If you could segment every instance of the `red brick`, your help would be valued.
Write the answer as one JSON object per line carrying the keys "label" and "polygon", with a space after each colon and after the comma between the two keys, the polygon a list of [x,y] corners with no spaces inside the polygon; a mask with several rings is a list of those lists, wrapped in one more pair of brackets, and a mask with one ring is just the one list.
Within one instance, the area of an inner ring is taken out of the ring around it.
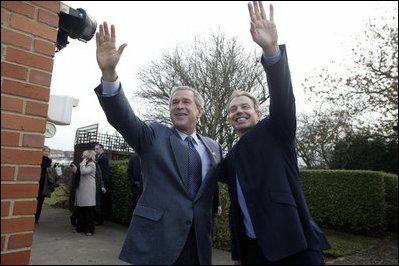
{"label": "red brick", "polygon": [[4,146],[19,146],[20,133],[18,132],[6,131],[2,131],[1,134],[1,145]]}
{"label": "red brick", "polygon": [[27,77],[28,70],[26,67],[13,64],[10,64],[6,62],[1,62],[1,75],[7,77],[9,77],[21,80],[26,81]]}
{"label": "red brick", "polygon": [[48,103],[36,102],[31,101],[27,101],[26,106],[25,114],[26,112],[26,114],[42,116],[43,117],[47,117],[48,109]]}
{"label": "red brick", "polygon": [[45,129],[46,121],[45,119],[35,118],[17,115],[3,113],[2,115],[1,113],[1,126],[3,130],[3,128],[12,129],[26,131],[38,132],[39,133],[44,133]]}
{"label": "red brick", "polygon": [[30,248],[32,244],[33,237],[33,233],[23,233],[21,234],[17,234],[11,235],[8,241],[8,249],[17,249],[29,247]]}
{"label": "red brick", "polygon": [[9,216],[10,208],[10,201],[1,201],[1,217],[5,217]]}
{"label": "red brick", "polygon": [[29,78],[29,82],[33,83],[34,84],[50,87],[51,81],[51,74],[47,72],[38,71],[33,69],[30,71]]}
{"label": "red brick", "polygon": [[8,47],[7,50],[6,56],[6,60],[10,62],[15,62],[24,65],[33,67],[44,70],[50,72],[52,72],[53,68],[53,60],[52,58],[48,58],[44,56],[38,55],[36,55],[30,52],[18,49],[12,47]]}
{"label": "red brick", "polygon": [[13,112],[17,112],[22,114],[23,110],[23,106],[24,102],[22,99],[12,97],[2,96],[1,97],[1,110],[4,110]]}
{"label": "red brick", "polygon": [[54,27],[52,27],[42,23],[38,23],[38,22],[16,14],[11,14],[10,21],[10,27],[14,29],[20,30],[20,31],[32,34],[37,37],[40,37],[50,41],[56,41],[57,39],[57,29]]}
{"label": "red brick", "polygon": [[15,172],[15,167],[13,166],[6,166],[2,165],[1,168],[1,180],[3,181],[7,181],[14,180]]}
{"label": "red brick", "polygon": [[18,13],[26,16],[32,18],[34,18],[35,11],[35,7],[33,7],[33,6],[23,2],[24,1],[1,1],[1,4],[2,8],[5,8],[16,13]]}
{"label": "red brick", "polygon": [[30,50],[32,43],[32,37],[26,35],[21,33],[4,28],[2,28],[1,31],[1,41],[5,43],[6,44],[10,44],[14,46],[23,48],[27,50]]}
{"label": "red brick", "polygon": [[[2,234],[1,239],[1,251],[4,251],[5,247],[5,242],[6,236],[3,236]],[[3,266],[3,259],[1,259],[1,263]]]}
{"label": "red brick", "polygon": [[32,3],[33,3],[48,10],[52,11],[56,13],[58,13],[60,10],[60,1],[32,1]]}
{"label": "red brick", "polygon": [[49,101],[50,89],[48,88],[35,85],[16,81],[3,78],[2,91],[2,93],[9,93],[7,94],[22,96],[34,99],[43,100],[48,102]]}
{"label": "red brick", "polygon": [[21,144],[25,147],[35,147],[39,148],[43,147],[44,143],[44,136],[42,135],[28,134],[24,134],[23,137],[23,144]]}
{"label": "red brick", "polygon": [[[36,198],[38,193],[38,183],[36,184],[19,183],[9,184],[4,184],[4,182],[1,186],[2,200],[4,199],[23,198]],[[3,229],[3,219],[2,222],[2,233],[4,232]]]}
{"label": "red brick", "polygon": [[59,18],[58,14],[53,12],[49,12],[45,10],[41,9],[39,9],[38,16],[38,21],[54,27],[57,28],[59,24]]}
{"label": "red brick", "polygon": [[1,256],[1,264],[4,265],[28,265],[30,260],[30,250],[22,250],[24,251],[19,251],[7,253],[2,253]]}
{"label": "red brick", "polygon": [[35,40],[34,41],[34,50],[35,52],[50,56],[52,56],[52,58],[55,54],[55,43],[37,39]]}
{"label": "red brick", "polygon": [[18,170],[17,179],[19,181],[39,181],[41,173],[41,169],[40,165],[36,165],[38,166],[19,166]]}
{"label": "red brick", "polygon": [[13,211],[13,216],[22,215],[30,215],[35,214],[36,210],[37,202],[36,200],[32,200],[28,201],[15,201]]}
{"label": "red brick", "polygon": [[2,147],[1,150],[1,163],[25,164],[39,165],[41,164],[42,156],[42,151],[25,150],[19,149],[10,149]]}

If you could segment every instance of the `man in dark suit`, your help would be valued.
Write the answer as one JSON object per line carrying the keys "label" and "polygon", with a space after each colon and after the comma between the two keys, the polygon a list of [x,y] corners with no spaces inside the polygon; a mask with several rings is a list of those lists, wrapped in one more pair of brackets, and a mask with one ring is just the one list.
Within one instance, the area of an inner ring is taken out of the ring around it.
{"label": "man in dark suit", "polygon": [[227,182],[231,204],[230,223],[232,243],[232,258],[244,264],[251,265],[281,264],[292,265],[299,265],[324,264],[323,249],[328,248],[329,244],[323,233],[313,220],[309,212],[301,186],[300,182],[295,145],[296,124],[295,103],[285,47],[277,45],[277,33],[273,15],[273,6],[270,4],[270,18],[267,19],[262,3],[256,1],[248,4],[251,21],[251,27],[250,31],[253,39],[263,50],[261,62],[266,72],[268,81],[270,100],[270,115],[262,120],[257,99],[247,92],[235,92],[230,99],[228,107],[228,120],[239,136],[239,140],[227,155],[221,166],[221,180]]}
{"label": "man in dark suit", "polygon": [[104,23],[99,25],[99,30],[96,34],[97,50],[97,61],[102,73],[102,81],[95,91],[110,124],[117,130],[139,155],[142,163],[143,185],[143,192],[133,213],[132,218],[124,244],[119,258],[136,265],[145,264],[178,264],[182,265],[205,264],[211,264],[212,245],[211,240],[212,198],[216,188],[217,180],[214,171],[222,156],[221,146],[212,139],[202,136],[196,132],[196,125],[203,112],[203,100],[201,96],[195,89],[183,86],[175,88],[171,91],[169,105],[170,116],[174,127],[169,127],[157,122],[144,122],[135,115],[126,98],[116,72],[116,66],[126,45],[121,45],[117,50],[115,44],[115,26]]}
{"label": "man in dark suit", "polygon": [[142,191],[142,179],[141,166],[141,162],[140,157],[136,154],[132,154],[134,155],[131,155],[128,162],[127,173],[128,178],[131,186],[132,202],[132,210],[134,210],[137,204],[138,200],[141,195]]}
{"label": "man in dark suit", "polygon": [[109,163],[106,153],[105,155],[103,144],[97,143],[94,148],[96,155],[96,161],[99,166],[101,170],[102,184],[97,186],[100,190],[103,184],[104,189],[103,192],[106,191],[106,193],[103,193],[99,190],[97,194],[100,198],[97,202],[99,202],[100,206],[96,208],[96,225],[102,225],[103,223],[104,217],[109,218],[109,212],[111,208],[111,182],[109,174]]}

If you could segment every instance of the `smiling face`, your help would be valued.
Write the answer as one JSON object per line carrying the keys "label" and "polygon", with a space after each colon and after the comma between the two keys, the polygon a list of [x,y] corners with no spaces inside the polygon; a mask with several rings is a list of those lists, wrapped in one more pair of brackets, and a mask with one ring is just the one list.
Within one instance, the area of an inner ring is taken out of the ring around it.
{"label": "smiling face", "polygon": [[232,125],[236,132],[240,137],[246,133],[250,129],[257,124],[261,117],[261,112],[255,109],[255,104],[252,99],[245,95],[241,95],[233,98],[230,102],[228,111],[229,113],[227,118],[230,124]]}
{"label": "smiling face", "polygon": [[192,134],[195,130],[197,122],[202,115],[202,111],[197,105],[194,99],[194,92],[190,90],[177,90],[171,96],[169,109],[170,111],[170,115],[173,125],[179,130],[187,134]]}

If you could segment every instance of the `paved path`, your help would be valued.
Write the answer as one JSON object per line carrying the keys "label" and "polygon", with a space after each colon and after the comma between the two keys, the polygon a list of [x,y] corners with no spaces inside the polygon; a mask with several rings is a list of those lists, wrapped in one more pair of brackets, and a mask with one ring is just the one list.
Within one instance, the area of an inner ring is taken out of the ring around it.
{"label": "paved path", "polygon": [[[119,253],[121,248],[127,231],[127,227],[106,220],[102,226],[97,226],[93,236],[88,237],[80,233],[72,233],[73,228],[70,224],[69,219],[70,211],[63,209],[50,207],[44,203],[41,216],[39,223],[35,225],[35,231],[31,250],[30,265],[130,265],[118,259]],[[232,265],[229,252],[214,249],[212,263],[215,265]]]}

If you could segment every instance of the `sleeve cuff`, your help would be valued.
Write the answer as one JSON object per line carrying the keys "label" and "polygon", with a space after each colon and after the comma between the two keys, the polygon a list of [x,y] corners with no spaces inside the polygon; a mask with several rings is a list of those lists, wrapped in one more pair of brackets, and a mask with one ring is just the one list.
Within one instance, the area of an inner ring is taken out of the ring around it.
{"label": "sleeve cuff", "polygon": [[263,59],[266,64],[270,66],[271,65],[275,64],[280,61],[281,57],[281,53],[280,48],[278,52],[278,53],[270,57],[265,57],[263,54],[262,57]]}
{"label": "sleeve cuff", "polygon": [[118,94],[120,90],[120,82],[118,78],[114,81],[106,81],[101,78],[101,85],[102,90],[100,91],[100,95],[103,97],[110,97],[114,96]]}

